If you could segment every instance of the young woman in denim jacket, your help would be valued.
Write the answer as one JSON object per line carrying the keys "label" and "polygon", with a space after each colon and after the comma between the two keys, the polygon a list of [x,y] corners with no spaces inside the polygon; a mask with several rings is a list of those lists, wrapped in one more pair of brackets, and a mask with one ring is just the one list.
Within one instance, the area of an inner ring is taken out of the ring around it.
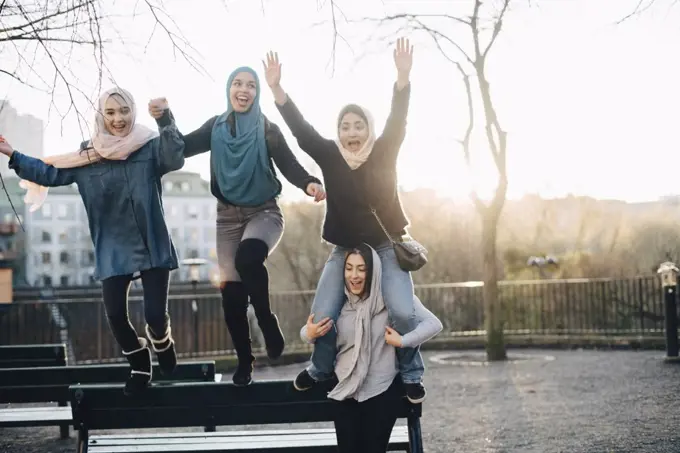
{"label": "young woman in denim jacket", "polygon": [[95,276],[102,281],[103,299],[110,328],[131,367],[131,374],[125,385],[125,394],[134,394],[148,386],[152,378],[151,355],[147,340],[139,336],[129,321],[128,294],[133,274],[140,272],[143,286],[146,334],[157,356],[162,374],[171,374],[176,367],[176,355],[167,308],[169,272],[178,267],[177,255],[165,222],[161,194],[161,177],[168,172],[180,169],[184,163],[184,144],[175,126],[173,117],[164,99],[154,99],[149,104],[149,110],[158,116],[159,133],[136,122],[137,110],[133,97],[126,90],[116,87],[103,93],[99,99],[95,120],[95,133],[89,141],[82,143],[79,151],[38,159],[14,151],[10,144],[0,137],[0,152],[10,157],[9,165],[22,180],[22,187],[28,189],[26,200],[35,212],[47,197],[47,188],[76,184],[85,207],[96,260]]}

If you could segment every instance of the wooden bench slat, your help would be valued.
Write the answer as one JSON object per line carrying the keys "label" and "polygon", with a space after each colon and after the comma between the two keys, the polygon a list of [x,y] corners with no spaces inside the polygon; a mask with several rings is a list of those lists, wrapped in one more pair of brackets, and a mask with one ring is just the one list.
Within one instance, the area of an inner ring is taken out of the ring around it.
{"label": "wooden bench slat", "polygon": [[12,408],[0,409],[0,427],[14,427],[37,426],[54,426],[66,423],[71,423],[72,419],[71,407],[50,407],[46,408]]}
{"label": "wooden bench slat", "polygon": [[210,433],[198,432],[163,432],[127,434],[117,434],[95,435],[90,436],[90,440],[99,439],[134,439],[139,437],[152,438],[173,438],[177,437],[186,438],[212,436],[222,436],[226,435],[233,436],[249,436],[255,433],[265,435],[284,435],[289,433],[294,434],[303,434],[307,433],[314,434],[320,433],[335,432],[333,428],[310,428],[308,429],[289,429],[267,430],[233,430]]}
{"label": "wooden bench slat", "polygon": [[[103,436],[91,439],[88,451],[92,453],[113,453],[126,452],[149,453],[174,452],[209,452],[243,450],[270,451],[285,451],[290,450],[297,451],[301,448],[319,451],[319,447],[329,447],[333,449],[337,446],[335,433],[331,429],[331,432],[301,435],[302,434],[271,436],[260,435],[258,431],[251,431],[249,436],[230,436],[225,432],[210,435],[169,438],[150,438],[142,437],[132,438],[123,443],[106,443],[107,439]],[[404,448],[408,445],[408,433],[401,427],[395,427],[390,439],[391,449]]]}
{"label": "wooden bench slat", "polygon": [[[124,438],[112,435],[91,436],[89,444],[99,446],[108,445],[112,446],[123,445],[159,445],[185,443],[195,444],[212,443],[219,441],[234,443],[239,441],[248,443],[255,439],[259,441],[264,441],[276,443],[280,441],[303,439],[310,437],[321,439],[336,439],[335,429],[320,429],[315,431],[309,430],[282,430],[274,431],[260,430],[231,432],[227,431],[212,433],[177,433],[173,436],[159,436],[157,432],[152,435],[137,434]],[[396,425],[392,431],[391,442],[408,441],[408,432],[406,427]]]}

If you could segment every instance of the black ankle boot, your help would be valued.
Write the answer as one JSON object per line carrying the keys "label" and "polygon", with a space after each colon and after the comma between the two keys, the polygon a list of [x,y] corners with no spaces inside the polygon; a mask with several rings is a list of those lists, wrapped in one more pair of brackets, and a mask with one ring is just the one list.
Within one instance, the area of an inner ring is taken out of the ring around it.
{"label": "black ankle boot", "polygon": [[253,363],[255,359],[252,353],[252,348],[248,321],[247,317],[248,295],[245,288],[241,282],[226,282],[222,290],[222,301],[224,316],[232,341],[237,356],[239,360],[236,372],[233,377],[233,382],[237,385],[249,385],[252,381]]}
{"label": "black ankle boot", "polygon": [[151,343],[151,346],[157,357],[161,374],[168,376],[174,372],[177,364],[177,359],[175,345],[171,333],[171,327],[168,325],[166,333],[161,339],[155,339],[154,335],[148,325],[146,325],[146,334]]}
{"label": "black ankle boot", "polygon": [[238,363],[237,368],[232,378],[234,384],[238,386],[246,386],[253,382],[252,381],[253,365],[254,359],[251,354],[251,357],[240,358]]}
{"label": "black ankle boot", "polygon": [[257,321],[264,337],[268,357],[271,359],[276,359],[280,357],[285,347],[285,339],[276,315],[272,313],[264,319]]}
{"label": "black ankle boot", "polygon": [[131,373],[125,384],[124,394],[128,396],[138,394],[147,388],[150,384],[152,377],[151,353],[148,347],[147,340],[143,338],[139,338],[140,348],[132,351],[122,351],[131,366]]}

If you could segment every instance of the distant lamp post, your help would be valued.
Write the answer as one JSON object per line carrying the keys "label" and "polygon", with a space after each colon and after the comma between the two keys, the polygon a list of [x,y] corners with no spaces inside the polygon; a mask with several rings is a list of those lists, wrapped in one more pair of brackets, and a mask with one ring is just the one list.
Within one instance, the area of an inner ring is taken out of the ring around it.
{"label": "distant lamp post", "polygon": [[198,338],[199,326],[198,307],[196,298],[197,296],[197,286],[200,279],[200,268],[206,264],[208,260],[200,258],[189,258],[182,260],[182,266],[189,266],[189,276],[192,286],[194,298],[191,303],[191,307],[193,315],[194,339],[194,352],[197,356],[199,349],[199,343]]}
{"label": "distant lamp post", "polygon": [[539,256],[531,256],[527,261],[527,266],[537,268],[540,276],[542,279],[548,277],[545,273],[545,269],[553,267],[559,267],[559,260],[553,256],[547,255],[543,257]]}
{"label": "distant lamp post", "polygon": [[666,351],[666,360],[676,362],[679,360],[678,318],[677,313],[677,280],[680,269],[672,262],[668,261],[661,264],[657,272],[661,277],[661,281],[664,295],[665,315]]}

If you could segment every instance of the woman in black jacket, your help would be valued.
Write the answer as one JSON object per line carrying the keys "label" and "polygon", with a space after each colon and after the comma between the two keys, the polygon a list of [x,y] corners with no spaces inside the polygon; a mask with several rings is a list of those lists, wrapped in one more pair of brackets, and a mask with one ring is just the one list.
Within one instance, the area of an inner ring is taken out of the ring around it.
{"label": "woman in black jacket", "polygon": [[[326,216],[323,229],[323,239],[336,246],[325,266],[317,287],[312,309],[316,321],[329,317],[335,322],[340,314],[344,299],[344,284],[338,277],[343,272],[345,255],[348,250],[365,242],[376,250],[382,263],[382,283],[385,300],[396,330],[403,335],[413,330],[417,324],[414,303],[414,290],[411,275],[399,267],[393,248],[371,210],[376,213],[393,239],[397,241],[409,241],[406,231],[409,222],[403,211],[398,193],[396,164],[399,151],[404,138],[410,93],[410,74],[413,50],[408,40],[401,38],[393,52],[398,79],[394,86],[391,112],[381,136],[376,136],[372,117],[366,109],[354,104],[346,105],[338,115],[336,140],[324,138],[305,120],[293,102],[280,85],[281,67],[276,54],[270,53],[265,64],[267,82],[272,90],[278,109],[302,150],[311,156],[321,168],[328,193]],[[310,367],[299,374],[294,385],[299,390],[306,390],[316,382],[332,377],[336,351],[336,332],[332,330],[316,341]],[[418,348],[402,348],[398,352],[401,377],[405,384],[408,398],[415,403],[425,400],[425,390],[422,384],[424,365]]]}

